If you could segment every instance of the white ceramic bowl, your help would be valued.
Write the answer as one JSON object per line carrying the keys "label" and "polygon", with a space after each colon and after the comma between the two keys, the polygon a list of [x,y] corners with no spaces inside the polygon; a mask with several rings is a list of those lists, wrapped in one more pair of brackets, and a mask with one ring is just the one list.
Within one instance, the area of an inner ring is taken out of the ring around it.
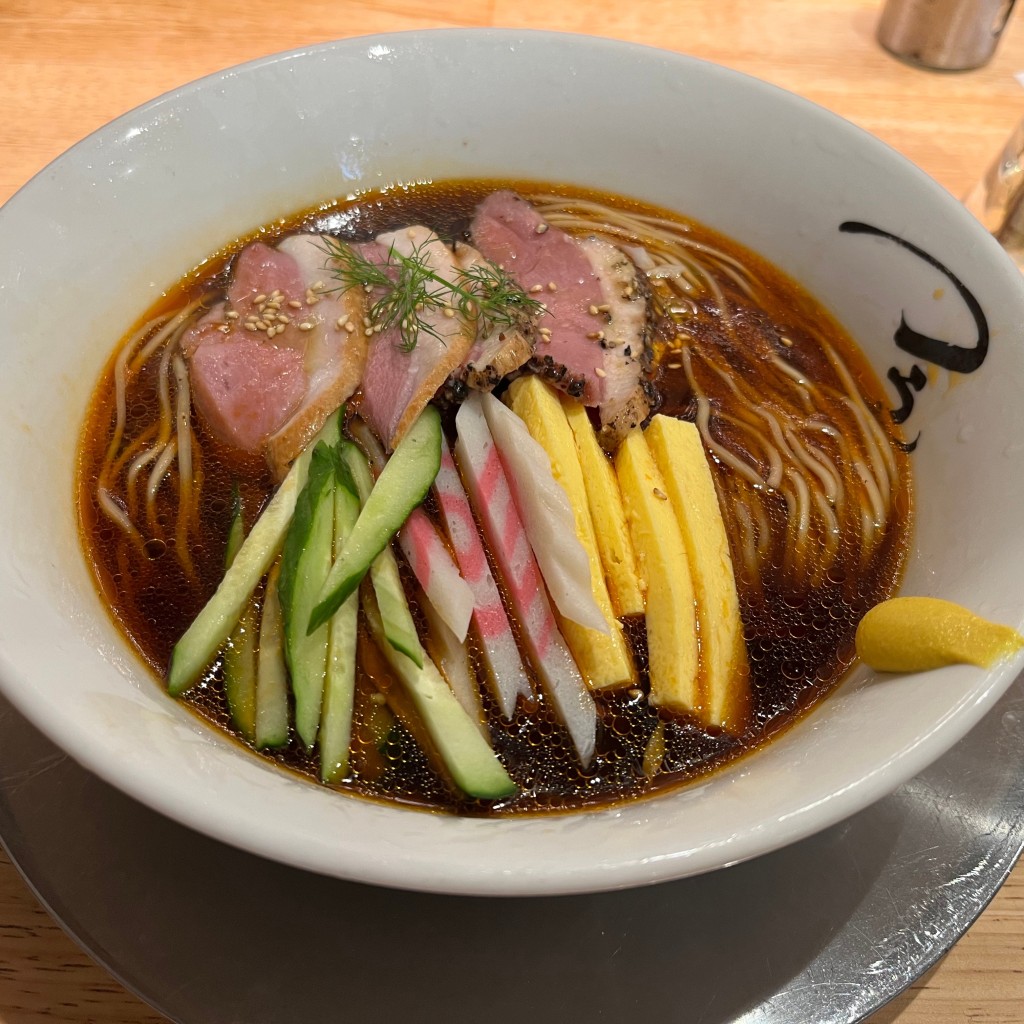
{"label": "white ceramic bowl", "polygon": [[[947,597],[1018,628],[1024,619],[1024,534],[1017,521],[1024,504],[1023,284],[1010,259],[947,193],[879,141],[801,99],[733,72],[669,53],[595,39],[515,32],[457,31],[356,39],[265,59],[191,84],[130,113],[85,140],[37,176],[0,211],[0,686],[15,706],[81,763],[143,802],[196,829],[269,857],[338,877],[450,893],[567,893],[643,884],[714,869],[784,845],[853,813],[917,773],[971,728],[1015,677],[1019,660],[987,673],[970,667],[877,681],[862,668],[824,705],[770,747],[707,780],[662,797],[596,812],[505,821],[471,820],[400,810],[341,796],[285,774],[241,750],[170,699],[131,652],[99,603],[76,533],[71,489],[76,439],[90,390],[118,337],[162,291],[210,251],[262,222],[326,198],[392,182],[475,176],[562,180],[639,197],[690,214],[760,252],[805,284],[857,338],[879,373],[929,371],[906,429],[916,437],[917,528],[904,591]],[[956,377],[893,343],[902,316],[918,331],[957,346],[953,357],[978,363],[978,311],[989,328],[984,365]],[[949,269],[977,304],[975,312],[948,274],[887,237],[839,230],[852,220],[900,237]]]}

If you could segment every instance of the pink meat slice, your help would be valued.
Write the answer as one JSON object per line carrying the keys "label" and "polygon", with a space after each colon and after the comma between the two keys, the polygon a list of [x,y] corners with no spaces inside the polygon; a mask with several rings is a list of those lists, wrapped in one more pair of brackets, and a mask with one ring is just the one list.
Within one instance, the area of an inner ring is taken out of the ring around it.
{"label": "pink meat slice", "polygon": [[[520,369],[534,355],[535,341],[535,325],[530,324],[523,327],[495,326],[487,333],[479,333],[463,364],[453,372],[453,379],[466,383],[471,389],[490,392],[507,376]],[[467,271],[486,262],[478,251],[465,243],[457,242],[455,248],[456,261],[461,269]]]}
{"label": "pink meat slice", "polygon": [[235,331],[216,342],[201,342],[192,354],[190,365],[193,399],[197,410],[212,433],[224,442],[244,451],[258,451],[270,432],[284,422],[301,401],[306,385],[301,353],[292,348],[279,348]]}
{"label": "pink meat slice", "polygon": [[304,299],[305,287],[300,268],[294,258],[280,248],[273,248],[261,242],[255,242],[248,246],[240,253],[233,269],[232,280],[228,293],[230,303],[243,320],[250,314],[257,313],[259,304],[255,301],[261,296],[268,296],[278,289],[283,295],[285,302]]}
{"label": "pink meat slice", "polygon": [[[301,403],[307,384],[301,349],[275,339],[268,341],[264,332],[244,330],[246,317],[257,314],[256,298],[280,289],[285,300],[293,297],[302,289],[295,260],[258,241],[244,248],[235,262],[227,302],[216,307],[182,338],[182,349],[188,360],[195,408],[211,432],[223,442],[244,451],[259,451],[270,434],[279,429]],[[237,319],[227,319],[228,311],[238,313]]]}
{"label": "pink meat slice", "polygon": [[600,284],[585,253],[573,238],[557,228],[550,228],[534,207],[511,191],[500,191],[491,194],[478,206],[471,225],[471,236],[476,247],[486,258],[499,265],[527,292],[544,302],[550,314],[541,318],[541,324],[551,332],[550,342],[540,346],[539,356],[551,358],[585,380],[585,389],[580,397],[589,405],[599,405],[603,397],[604,385],[596,370],[602,363],[603,352],[594,335],[602,326],[588,310],[603,303]]}
{"label": "pink meat slice", "polygon": [[[361,325],[364,299],[357,288],[336,294],[328,291],[330,281],[320,235],[291,236],[275,249],[259,241],[246,246],[235,261],[226,301],[215,306],[182,339],[182,349],[188,361],[195,408],[210,431],[223,442],[244,451],[264,451],[276,477],[282,478],[289,465],[332,412],[359,386],[367,343]],[[339,322],[354,317],[361,329],[349,333]]]}
{"label": "pink meat slice", "polygon": [[[404,350],[397,325],[374,336],[369,348],[363,379],[361,413],[388,448],[392,450],[426,405],[443,385],[449,374],[463,363],[474,341],[474,333],[460,315],[447,316],[441,308],[429,308],[421,311],[421,317],[437,335],[421,330],[412,350]],[[377,260],[384,262],[391,248],[405,257],[417,256],[444,280],[455,281],[459,272],[452,251],[427,227],[413,226],[377,236]]]}
{"label": "pink meat slice", "polygon": [[645,290],[633,263],[619,248],[598,239],[577,239],[546,222],[537,210],[515,193],[505,190],[492,193],[478,206],[471,225],[472,241],[485,257],[502,266],[521,287],[544,302],[549,314],[541,318],[541,326],[549,332],[545,343],[538,345],[531,366],[557,386],[591,406],[600,406],[605,445],[612,448],[623,435],[645,417],[651,405],[642,378],[646,353],[647,304]]}
{"label": "pink meat slice", "polygon": [[306,390],[299,405],[267,442],[267,459],[276,478],[282,479],[291,463],[304,449],[334,411],[352,396],[360,385],[365,367],[368,345],[362,321],[365,314],[365,296],[360,288],[336,289],[331,274],[325,237],[301,233],[284,239],[278,251],[292,258],[299,269],[304,295],[292,318],[301,334],[295,340],[303,344],[303,364],[307,381]]}

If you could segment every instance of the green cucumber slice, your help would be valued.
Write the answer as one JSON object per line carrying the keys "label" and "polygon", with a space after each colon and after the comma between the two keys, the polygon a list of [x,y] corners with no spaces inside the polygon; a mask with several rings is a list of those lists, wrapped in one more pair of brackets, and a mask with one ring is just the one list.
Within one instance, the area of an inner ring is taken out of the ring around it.
{"label": "green cucumber slice", "polygon": [[260,621],[256,684],[255,738],[257,749],[284,747],[288,741],[288,687],[283,645],[283,619],[278,591],[279,567],[277,562],[268,577]]}
{"label": "green cucumber slice", "polygon": [[[329,638],[320,735],[320,779],[327,784],[339,781],[347,774],[350,749],[355,686],[359,596],[353,593],[330,618],[327,629]],[[359,514],[359,499],[342,474],[334,493],[333,505],[335,549],[339,551],[352,530]]]}
{"label": "green cucumber slice", "polygon": [[415,706],[455,783],[469,796],[483,799],[494,800],[513,795],[517,787],[472,719],[462,707],[432,661],[424,655],[422,667],[418,667],[411,659],[393,648],[384,635],[383,624],[371,592],[363,588],[363,605],[368,625],[375,641],[411,697]]}
{"label": "green cucumber slice", "polygon": [[328,630],[325,624],[311,633],[306,629],[311,611],[331,565],[334,522],[333,496],[335,484],[336,453],[325,443],[319,442],[313,451],[307,481],[296,502],[293,518],[282,551],[279,592],[284,622],[284,646],[295,702],[296,730],[308,749],[314,745],[319,727],[328,649]]}
{"label": "green cucumber slice", "polygon": [[[232,721],[247,741],[253,743],[255,732],[256,656],[256,618],[254,608],[250,604],[243,612],[239,623],[230,635],[223,660],[224,689]],[[225,570],[229,569],[245,538],[240,492],[236,485],[233,491],[232,514],[225,551]]]}
{"label": "green cucumber slice", "polygon": [[[369,572],[382,622],[385,635],[392,646],[410,658],[421,668],[423,664],[423,651],[405,595],[397,562],[390,546],[386,546],[371,564]],[[341,460],[349,469],[361,502],[365,505],[373,491],[374,483],[365,455],[353,444],[343,441],[341,449]]]}
{"label": "green cucumber slice", "polygon": [[256,735],[257,641],[258,631],[256,608],[250,603],[242,613],[239,623],[231,633],[224,655],[224,688],[230,714],[233,722],[245,740],[250,743],[254,742]]}
{"label": "green cucumber slice", "polygon": [[216,591],[172,650],[168,679],[168,689],[172,696],[181,696],[195,684],[238,622],[242,612],[279,550],[289,525],[298,495],[305,481],[309,459],[304,455],[297,459],[283,482],[243,543]]}
{"label": "green cucumber slice", "polygon": [[[261,579],[267,572],[282,544],[290,523],[298,495],[304,486],[315,439],[294,462],[277,491],[242,544],[216,591],[173,649],[168,672],[168,691],[173,696],[181,696],[197,682],[233,629]],[[327,421],[318,436],[338,437],[340,416],[336,411]]]}
{"label": "green cucumber slice", "polygon": [[308,629],[313,631],[323,624],[357,588],[373,562],[415,508],[422,502],[437,474],[440,464],[442,434],[439,413],[431,406],[427,406],[401,441],[377,481],[341,553],[333,565],[310,618]]}
{"label": "green cucumber slice", "polygon": [[232,502],[232,516],[227,539],[225,553],[225,570],[229,569],[244,540],[245,534],[240,493],[237,484],[233,487]]}

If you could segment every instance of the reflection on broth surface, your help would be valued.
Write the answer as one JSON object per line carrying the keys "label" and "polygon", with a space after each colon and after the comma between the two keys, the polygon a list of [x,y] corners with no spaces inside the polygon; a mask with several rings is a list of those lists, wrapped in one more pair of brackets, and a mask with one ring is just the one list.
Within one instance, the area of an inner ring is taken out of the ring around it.
{"label": "reflection on broth surface", "polygon": [[[758,257],[696,223],[630,200],[550,184],[470,181],[395,188],[315,208],[268,227],[212,256],[138,321],[141,329],[118,346],[96,389],[81,437],[78,495],[82,537],[104,600],[120,627],[155,673],[163,678],[176,645],[224,577],[226,544],[236,507],[249,532],[295,456],[273,441],[289,432],[275,422],[270,439],[245,447],[223,422],[201,360],[223,360],[245,347],[305,366],[305,397],[281,399],[303,445],[321,424],[312,411],[310,349],[285,351],[293,338],[320,337],[312,313],[332,302],[378,299],[387,284],[361,287],[340,275],[334,246],[320,246],[322,280],[282,286],[279,295],[246,293],[255,314],[238,299],[246,252],[277,253],[282,239],[308,231],[335,237],[359,257],[353,275],[374,262],[394,283],[404,265],[387,261],[387,248],[346,246],[426,224],[465,266],[466,242],[483,251],[487,282],[471,293],[468,321],[454,289],[438,312],[441,360],[462,342],[444,333],[446,320],[470,325],[466,345],[481,344],[486,301],[499,292],[514,316],[486,325],[505,347],[487,357],[492,376],[459,367],[420,389],[440,411],[446,447],[454,443],[458,411],[482,382],[507,398],[508,379],[533,372],[587,405],[608,459],[627,434],[655,411],[697,424],[728,536],[749,666],[750,713],[738,727],[718,727],[672,703],[653,704],[645,615],[618,615],[634,678],[590,690],[596,714],[595,748],[588,764],[567,730],[517,605],[517,586],[490,544],[487,558],[502,594],[527,681],[510,717],[502,716],[502,695],[492,683],[492,651],[474,618],[464,645],[488,740],[516,791],[496,799],[472,798],[456,785],[443,745],[360,611],[354,641],[355,671],[348,762],[335,787],[363,796],[475,815],[581,808],[651,794],[698,777],[764,743],[832,690],[854,657],[853,636],[862,614],[895,591],[902,572],[911,515],[910,472],[872,371],[838,324],[799,286]],[[569,235],[598,269],[633,305],[622,313],[599,301],[586,308],[598,362],[593,376],[577,370],[561,339],[569,328],[564,282],[531,279],[526,250],[504,261],[490,256],[480,205],[507,189],[518,194],[539,238]],[[427,358],[434,337],[418,319],[419,340],[410,348],[372,331],[382,311],[369,308],[366,319],[333,309],[322,339],[358,335],[370,349],[361,386],[346,404],[349,437],[394,448],[402,439],[389,433],[374,396],[374,346],[388,346],[389,367]],[[445,662],[445,648],[403,541],[392,545],[418,636],[435,662]],[[184,699],[219,728],[239,733],[224,691],[225,658],[218,654]],[[322,774],[319,745],[310,750],[291,727],[284,746],[260,753],[315,779]],[[420,515],[458,553],[436,490],[428,492]],[[697,649],[703,653],[697,688],[706,687],[709,634],[698,607]],[[248,628],[254,635],[268,586],[262,579],[255,590]],[[634,339],[613,333],[635,310]],[[558,606],[554,618],[571,642],[574,629]],[[514,334],[521,349],[514,359],[504,336]],[[661,597],[647,593],[647,615]],[[426,251],[410,240],[413,261]]]}

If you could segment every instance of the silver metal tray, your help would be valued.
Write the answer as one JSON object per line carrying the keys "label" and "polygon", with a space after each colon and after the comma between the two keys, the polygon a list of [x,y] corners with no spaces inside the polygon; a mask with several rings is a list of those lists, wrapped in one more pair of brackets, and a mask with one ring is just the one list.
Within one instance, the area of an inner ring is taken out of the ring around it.
{"label": "silver metal tray", "polygon": [[530,1024],[594,1021],[628,1024],[643,1019],[699,1024],[837,1024],[862,1020],[904,989],[949,949],[995,894],[1024,847],[1024,676],[983,722],[941,761],[889,797],[836,827],[772,855],[706,876],[644,889],[589,896],[502,900],[425,895],[374,888],[319,877],[242,853],[174,824],[104,784],[64,755],[0,700],[0,834],[10,854],[57,919],[100,963],[152,1005],[180,1024],[291,1024],[302,1020]]}

